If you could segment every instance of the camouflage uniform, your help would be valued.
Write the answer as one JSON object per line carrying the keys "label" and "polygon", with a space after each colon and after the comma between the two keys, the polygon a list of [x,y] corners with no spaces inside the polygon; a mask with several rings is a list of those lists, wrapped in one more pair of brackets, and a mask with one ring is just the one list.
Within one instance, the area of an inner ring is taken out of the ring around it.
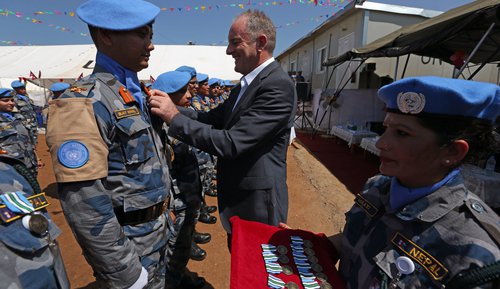
{"label": "camouflage uniform", "polygon": [[191,105],[191,107],[197,111],[203,111],[202,106],[200,100],[198,96],[194,96],[190,99]]}
{"label": "camouflage uniform", "polygon": [[38,126],[37,117],[32,100],[27,96],[17,94],[13,97],[17,108],[23,117],[23,123],[28,130],[32,139],[32,141],[35,146],[38,142],[38,134],[37,130]]}
{"label": "camouflage uniform", "polygon": [[[483,266],[500,260],[500,251],[497,243],[481,226],[488,224],[497,230],[500,219],[485,203],[464,188],[462,176],[460,174],[436,191],[393,212],[389,203],[390,177],[377,176],[369,180],[362,194],[356,198],[356,203],[346,215],[347,220],[343,236],[342,247],[339,251],[341,256],[339,269],[349,288],[385,288],[396,276],[398,272],[394,261],[400,256],[408,256],[415,264],[415,271],[407,275],[402,275],[396,283],[399,288],[442,288],[461,271],[476,266]],[[483,219],[480,223],[475,215],[481,214]],[[479,288],[491,288],[491,284]]]}
{"label": "camouflage uniform", "polygon": [[217,107],[219,104],[218,98],[217,97],[213,97],[211,96],[207,99],[209,99],[209,106],[210,110],[217,108]]}
{"label": "camouflage uniform", "polygon": [[174,179],[173,192],[173,200],[171,207],[175,216],[174,229],[171,237],[168,242],[166,257],[167,261],[167,288],[176,288],[179,284],[184,273],[189,259],[192,239],[202,200],[201,191],[202,190],[197,157],[192,147],[175,139],[171,141],[175,157],[172,163],[172,170],[171,174]]}
{"label": "camouflage uniform", "polygon": [[205,100],[205,97],[198,95],[191,97],[191,106],[197,111],[204,111],[206,112],[210,110],[210,108],[207,104]]}
{"label": "camouflage uniform", "polygon": [[[165,210],[168,204],[170,183],[166,152],[163,143],[162,122],[155,118],[151,118],[149,111],[144,111],[119,81],[97,65],[93,74],[76,83],[72,91],[68,90],[59,98],[50,102],[47,142],[51,151],[54,169],[59,187],[60,200],[67,220],[89,263],[92,267],[97,280],[102,288],[129,288],[139,277],[142,265],[148,272],[148,284],[145,288],[164,288],[165,267],[164,256],[171,222]],[[89,161],[79,168],[67,169],[58,160],[58,153],[64,141],[75,140],[82,143],[89,149]],[[81,113],[67,112],[82,102],[90,105],[75,109]],[[63,122],[66,128],[57,131]],[[88,116],[88,123],[81,118]]]}
{"label": "camouflage uniform", "polygon": [[[0,263],[0,278],[1,288],[18,289],[28,288],[33,289],[70,289],[69,283],[59,249],[54,239],[60,235],[61,231],[51,220],[46,210],[43,207],[40,211],[49,222],[48,231],[50,235],[39,236],[23,227],[22,219],[5,222],[0,219],[0,255],[2,259]],[[35,177],[26,170],[21,163],[16,160],[0,155],[0,194],[17,191],[27,198],[41,192]],[[1,210],[4,217],[5,207]]]}
{"label": "camouflage uniform", "polygon": [[37,158],[35,154],[35,148],[29,133],[23,123],[25,118],[21,114],[17,113],[7,114],[9,113],[0,113],[0,149],[5,150],[12,156],[23,160],[30,172],[36,176],[37,172]]}
{"label": "camouflage uniform", "polygon": [[222,100],[222,102],[223,102],[229,98],[230,92],[231,91],[224,91],[221,96]]}

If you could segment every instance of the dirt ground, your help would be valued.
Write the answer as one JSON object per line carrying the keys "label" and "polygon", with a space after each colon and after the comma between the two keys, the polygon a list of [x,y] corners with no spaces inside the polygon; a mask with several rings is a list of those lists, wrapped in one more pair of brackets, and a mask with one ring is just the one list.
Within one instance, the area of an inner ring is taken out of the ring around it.
{"label": "dirt ground", "polygon": [[[354,197],[327,169],[298,142],[294,142],[288,149],[288,182],[290,204],[289,205],[289,225],[294,228],[324,233],[328,236],[340,231],[344,222],[344,214],[352,205]],[[45,166],[40,170],[38,178],[41,186],[48,196],[51,204],[48,208],[53,219],[62,230],[62,234],[58,239],[72,287],[76,289],[92,289],[94,279],[91,268],[87,263],[66,222],[57,195],[54,174],[52,168],[50,156],[45,141],[44,135],[40,135],[37,151]],[[218,221],[214,226],[201,223],[196,227],[199,232],[208,232],[212,234],[212,242],[200,246],[207,251],[207,258],[201,262],[191,261],[188,266],[190,271],[203,277],[207,280],[207,284],[204,288],[224,289],[229,288],[230,264],[230,257],[226,243],[226,234]],[[206,196],[206,202],[211,205],[216,205],[216,198]],[[218,217],[217,213],[213,214]]]}

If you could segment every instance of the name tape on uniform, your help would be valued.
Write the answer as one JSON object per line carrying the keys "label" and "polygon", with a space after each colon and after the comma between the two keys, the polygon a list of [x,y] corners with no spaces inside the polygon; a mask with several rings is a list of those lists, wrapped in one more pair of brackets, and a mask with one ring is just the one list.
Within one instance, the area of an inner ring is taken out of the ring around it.
{"label": "name tape on uniform", "polygon": [[438,261],[430,254],[421,248],[410,240],[405,237],[398,232],[393,237],[391,241],[393,244],[403,251],[403,253],[419,264],[430,274],[433,279],[437,280],[441,280],[448,274],[448,270]]}

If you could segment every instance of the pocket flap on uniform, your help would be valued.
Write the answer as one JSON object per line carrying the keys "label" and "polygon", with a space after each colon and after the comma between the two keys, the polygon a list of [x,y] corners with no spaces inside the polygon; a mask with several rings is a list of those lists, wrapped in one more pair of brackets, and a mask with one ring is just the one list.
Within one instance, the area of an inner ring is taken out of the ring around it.
{"label": "pocket flap on uniform", "polygon": [[124,212],[128,212],[136,210],[143,209],[150,207],[160,202],[165,200],[165,198],[168,194],[165,187],[160,188],[144,192],[136,193],[132,195],[128,195],[124,197],[123,204]]}
{"label": "pocket flap on uniform", "polygon": [[14,221],[13,223],[1,228],[0,229],[0,241],[4,243],[6,246],[19,251],[26,252],[34,252],[43,248],[47,246],[47,241],[43,238],[39,238],[35,236],[28,230],[23,227],[21,221]]}
{"label": "pocket flap on uniform", "polygon": [[241,179],[240,183],[238,184],[237,189],[248,190],[254,190],[271,189],[273,186],[273,178],[267,177],[246,177]]}
{"label": "pocket flap on uniform", "polygon": [[0,138],[7,138],[9,136],[13,135],[17,133],[15,126],[14,126],[10,124],[3,127],[0,127]]}
{"label": "pocket flap on uniform", "polygon": [[135,116],[133,117],[129,117],[121,119],[116,123],[116,127],[121,131],[126,134],[126,135],[131,136],[135,134],[140,131],[144,130],[150,127],[150,125],[143,120],[142,120],[140,116]]}

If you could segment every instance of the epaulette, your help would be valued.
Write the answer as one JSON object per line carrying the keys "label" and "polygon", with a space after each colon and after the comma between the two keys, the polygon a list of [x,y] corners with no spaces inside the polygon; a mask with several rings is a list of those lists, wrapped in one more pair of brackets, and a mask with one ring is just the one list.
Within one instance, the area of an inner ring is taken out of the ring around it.
{"label": "epaulette", "polygon": [[369,178],[366,182],[362,190],[362,191],[366,191],[369,188],[375,187],[380,188],[384,186],[388,183],[390,183],[391,178],[387,176],[379,174]]}
{"label": "epaulette", "polygon": [[89,94],[89,93],[95,85],[96,83],[97,78],[96,78],[91,75],[88,76],[72,84],[65,92],[61,97],[62,98],[70,97],[75,98],[87,98]]}
{"label": "epaulette", "polygon": [[479,223],[483,229],[487,231],[490,236],[500,246],[500,219],[498,215],[487,205],[478,197],[474,195],[469,195],[465,203],[467,209],[471,212],[474,217]]}

